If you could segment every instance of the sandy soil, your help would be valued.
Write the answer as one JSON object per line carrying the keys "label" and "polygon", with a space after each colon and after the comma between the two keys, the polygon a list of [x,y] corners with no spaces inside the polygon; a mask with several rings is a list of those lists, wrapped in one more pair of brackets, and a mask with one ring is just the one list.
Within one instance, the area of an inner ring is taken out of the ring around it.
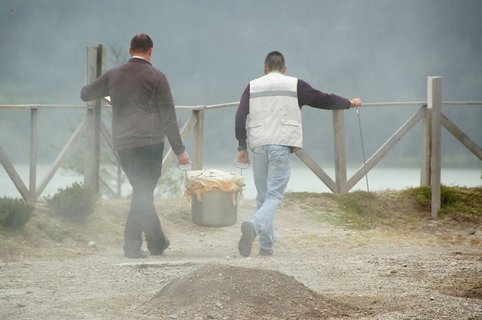
{"label": "sandy soil", "polygon": [[303,208],[298,204],[283,204],[276,221],[278,240],[273,257],[259,256],[257,243],[250,258],[242,258],[237,251],[241,222],[253,212],[254,201],[244,200],[238,207],[238,222],[233,226],[221,228],[200,227],[191,223],[189,204],[182,200],[160,200],[157,204],[163,225],[171,241],[171,246],[162,257],[133,260],[124,258],[121,249],[123,224],[128,206],[128,200],[105,201],[84,226],[70,226],[57,219],[48,216],[43,205],[39,204],[35,216],[23,232],[1,231],[0,236],[0,319],[385,319],[482,319],[482,231],[479,225],[447,225],[442,222],[426,219],[415,226],[385,227],[378,225],[369,230],[355,230],[324,221],[310,214],[310,208]]}

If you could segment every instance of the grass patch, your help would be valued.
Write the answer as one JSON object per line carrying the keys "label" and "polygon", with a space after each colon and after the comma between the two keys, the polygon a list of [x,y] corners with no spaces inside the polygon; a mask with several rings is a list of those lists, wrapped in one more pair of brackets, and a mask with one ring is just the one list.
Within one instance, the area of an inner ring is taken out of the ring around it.
{"label": "grass patch", "polygon": [[[458,221],[465,221],[477,223],[482,221],[482,187],[471,188],[452,186],[441,186],[441,208],[439,212],[441,217],[446,216],[454,219]],[[431,191],[430,187],[420,187],[404,190],[407,194],[414,198],[420,210],[423,210],[429,212],[431,209]]]}
{"label": "grass patch", "polygon": [[361,191],[339,195],[328,193],[287,193],[284,200],[287,205],[296,207],[301,210],[315,215],[319,221],[327,222],[331,224],[346,227],[357,229],[365,229],[370,228],[372,220],[375,216],[385,216],[386,212],[378,203],[374,201],[376,198],[375,194]]}
{"label": "grass patch", "polygon": [[[335,225],[362,230],[381,225],[391,227],[415,227],[419,222],[431,219],[430,211],[431,201],[431,189],[427,187],[421,187],[402,190],[388,190],[377,192],[356,191],[343,194],[321,193],[287,193],[283,205],[295,207],[305,213],[314,215],[320,221],[327,222]],[[482,222],[482,188],[448,187],[442,185],[441,196],[441,204],[440,217],[462,222],[477,224]]]}
{"label": "grass patch", "polygon": [[331,194],[326,195],[338,204],[343,213],[343,219],[348,227],[356,229],[368,229],[372,227],[373,223],[381,218],[387,217],[389,213],[385,207],[379,201],[376,194],[363,191],[355,191],[343,195]]}

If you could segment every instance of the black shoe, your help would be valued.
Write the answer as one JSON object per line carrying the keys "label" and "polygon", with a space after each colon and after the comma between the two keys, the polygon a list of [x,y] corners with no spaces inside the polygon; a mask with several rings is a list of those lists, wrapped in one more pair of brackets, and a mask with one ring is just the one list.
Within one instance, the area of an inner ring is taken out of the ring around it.
{"label": "black shoe", "polygon": [[239,242],[238,249],[240,254],[244,257],[248,257],[250,254],[252,249],[252,245],[256,236],[256,230],[254,224],[248,221],[246,221],[241,224],[241,229],[242,235]]}
{"label": "black shoe", "polygon": [[271,249],[266,249],[260,248],[259,253],[262,256],[272,256],[273,254],[273,250]]}
{"label": "black shoe", "polygon": [[125,257],[129,258],[130,259],[143,259],[148,257],[148,254],[145,252],[141,250],[133,252],[125,252]]}
{"label": "black shoe", "polygon": [[152,256],[153,255],[162,255],[165,250],[169,247],[170,243],[170,242],[166,237],[164,243],[160,248],[152,249],[151,247],[149,250]]}

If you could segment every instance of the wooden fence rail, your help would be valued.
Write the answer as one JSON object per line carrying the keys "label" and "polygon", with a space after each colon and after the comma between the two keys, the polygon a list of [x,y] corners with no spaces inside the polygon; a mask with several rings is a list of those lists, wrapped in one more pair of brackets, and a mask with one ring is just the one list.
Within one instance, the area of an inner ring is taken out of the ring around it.
{"label": "wooden fence rail", "polygon": [[[29,180],[28,188],[19,175],[0,143],[0,162],[23,199],[30,201],[36,201],[57,171],[75,141],[83,135],[87,135],[90,142],[85,159],[84,183],[99,188],[100,140],[104,139],[114,153],[110,131],[101,118],[101,108],[109,106],[101,100],[83,105],[0,105],[0,109],[30,109],[30,129]],[[449,106],[469,105],[482,107],[482,101],[441,101],[441,77],[428,77],[427,90],[427,101],[364,103],[363,108],[378,107],[421,106],[418,110],[375,152],[367,160],[351,177],[347,178],[347,171],[344,120],[344,110],[332,110],[333,118],[335,158],[335,179],[331,178],[309,155],[305,148],[295,153],[313,173],[334,193],[347,193],[364,177],[366,173],[377,165],[389,152],[418,122],[422,122],[422,146],[423,152],[420,185],[432,187],[432,216],[437,217],[440,205],[441,151],[441,126],[445,128],[472,153],[482,160],[482,148],[442,113],[442,105]],[[55,109],[57,108],[73,109],[84,108],[87,114],[77,127],[61,150],[45,176],[37,186],[37,147],[38,113],[39,109]],[[194,169],[203,169],[204,131],[204,114],[218,109],[236,107],[239,102],[230,102],[216,105],[176,106],[177,110],[191,110],[191,116],[181,129],[181,135],[184,142],[192,133],[193,137],[193,149],[191,155]],[[98,47],[94,49],[88,48],[87,77],[88,81],[95,79],[90,73],[100,74],[98,70],[102,64],[97,57],[101,52]],[[176,157],[170,148],[163,158],[163,174],[175,163]]]}
{"label": "wooden fence rail", "polygon": [[[0,105],[0,110],[5,109],[30,109],[30,139],[29,180],[28,187],[21,178],[0,143],[0,162],[23,199],[30,201],[37,200],[60,167],[63,160],[74,144],[86,132],[88,117],[86,111],[86,116],[78,125],[62,148],[46,174],[37,186],[37,149],[38,111],[46,109],[90,109],[80,105],[36,105]],[[431,135],[432,119],[430,110],[424,100],[414,102],[387,102],[365,103],[363,108],[376,107],[395,107],[420,105],[419,109],[396,130],[393,135],[368,158],[366,164],[367,172],[375,167],[378,163],[418,122],[422,121],[423,125],[422,136],[422,145],[433,146]],[[239,103],[234,102],[207,106],[175,106],[179,110],[191,110],[191,116],[181,128],[181,136],[184,141],[192,134],[194,138],[192,156],[194,169],[201,169],[203,165],[204,119],[204,112],[213,112],[217,109],[235,107]],[[359,167],[352,176],[343,180],[332,179],[309,155],[307,151],[303,149],[295,153],[333,193],[345,193],[351,190],[365,175],[364,166]],[[438,128],[444,127],[473,154],[482,160],[482,148],[449,119],[445,114],[441,113]],[[434,156],[433,147],[423,147],[424,153],[421,166],[421,186],[432,186],[432,190],[440,186],[440,175],[434,175],[434,168],[432,164]],[[105,140],[108,146],[113,150],[111,133],[107,125],[101,120],[101,138]],[[163,166],[167,169],[173,165],[176,157],[170,148],[163,159]],[[441,104],[448,106],[456,106],[465,105],[482,106],[482,102],[447,102]],[[335,150],[345,150],[344,138],[334,140],[342,145],[335,146]],[[346,169],[346,163],[335,163],[335,171],[339,172]],[[337,121],[338,117],[334,116],[332,121]],[[433,211],[432,215],[437,216],[437,212]],[[433,207],[437,208],[437,204],[433,203]],[[440,157],[439,151],[434,152]],[[436,201],[437,193],[433,200]]]}

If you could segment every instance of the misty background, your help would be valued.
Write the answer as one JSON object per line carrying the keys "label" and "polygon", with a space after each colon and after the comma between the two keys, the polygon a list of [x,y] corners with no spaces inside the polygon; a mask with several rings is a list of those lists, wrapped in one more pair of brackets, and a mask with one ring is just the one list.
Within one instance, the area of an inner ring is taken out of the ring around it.
{"label": "misty background", "polygon": [[[82,104],[79,91],[85,82],[86,47],[101,44],[106,48],[107,68],[115,66],[114,50],[120,58],[127,59],[129,42],[135,33],[148,33],[154,41],[153,65],[165,73],[169,81],[176,105],[205,105],[238,101],[249,81],[262,75],[264,58],[269,51],[278,50],[285,54],[287,74],[305,80],[317,89],[349,98],[360,97],[365,102],[426,101],[427,76],[442,76],[443,100],[482,101],[482,0],[371,0],[357,1],[299,0],[245,0],[241,1],[197,0],[164,1],[160,0],[0,0],[0,104]],[[231,164],[236,155],[237,142],[234,137],[235,107],[210,111],[205,116],[205,164]],[[83,110],[72,111],[52,109],[39,111],[39,162],[51,162],[85,114]],[[368,107],[360,113],[368,158],[417,110],[418,107]],[[305,148],[313,158],[323,165],[333,165],[333,134],[331,112],[319,110],[304,106],[303,111]],[[30,120],[29,110],[0,109],[0,144],[14,163],[28,163]],[[418,124],[380,164],[390,166],[419,166],[421,157],[421,128]],[[482,142],[482,107],[444,107],[443,112],[481,146]],[[443,129],[443,166],[480,168],[480,161]],[[348,161],[357,166],[363,161],[356,112],[350,110],[345,113]],[[178,112],[180,126],[189,119],[189,112]]]}

